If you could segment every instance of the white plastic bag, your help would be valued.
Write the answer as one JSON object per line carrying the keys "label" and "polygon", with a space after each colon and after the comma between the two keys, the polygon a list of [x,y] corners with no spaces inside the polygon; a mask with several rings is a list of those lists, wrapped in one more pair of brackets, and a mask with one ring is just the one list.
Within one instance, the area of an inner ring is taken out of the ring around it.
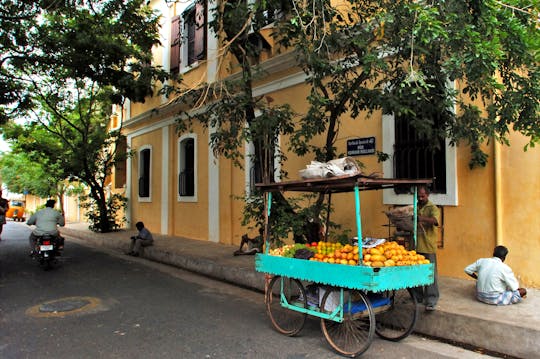
{"label": "white plastic bag", "polygon": [[346,157],[333,160],[326,163],[316,161],[312,161],[305,169],[299,171],[300,177],[304,179],[325,178],[346,175],[353,175],[361,172],[359,167],[355,160],[349,157]]}

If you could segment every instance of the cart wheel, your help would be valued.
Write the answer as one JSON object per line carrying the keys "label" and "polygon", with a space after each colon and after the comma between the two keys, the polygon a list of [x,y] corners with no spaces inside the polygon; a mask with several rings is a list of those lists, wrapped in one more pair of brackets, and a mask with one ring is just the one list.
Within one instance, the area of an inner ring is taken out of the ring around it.
{"label": "cart wheel", "polygon": [[377,322],[375,332],[382,338],[393,341],[398,341],[408,336],[414,329],[418,316],[418,305],[411,289],[404,289],[400,290],[394,290],[383,292],[382,295],[390,300],[387,309],[376,314],[376,320]]}
{"label": "cart wheel", "polygon": [[[375,316],[370,302],[368,298],[363,292],[355,290],[343,289],[343,322],[334,321],[330,319],[321,318],[321,327],[326,339],[333,349],[342,355],[350,357],[355,357],[366,351],[370,346],[374,336],[375,326]],[[321,302],[320,311],[328,314],[336,310],[340,303],[341,288],[331,288],[326,290]]]}
{"label": "cart wheel", "polygon": [[268,288],[265,299],[266,303],[267,312],[274,327],[277,331],[285,335],[293,336],[300,332],[303,327],[306,320],[307,314],[284,307],[283,304],[288,304],[303,308],[307,308],[307,300],[305,290],[300,281],[296,279],[278,276],[274,276],[271,281]]}

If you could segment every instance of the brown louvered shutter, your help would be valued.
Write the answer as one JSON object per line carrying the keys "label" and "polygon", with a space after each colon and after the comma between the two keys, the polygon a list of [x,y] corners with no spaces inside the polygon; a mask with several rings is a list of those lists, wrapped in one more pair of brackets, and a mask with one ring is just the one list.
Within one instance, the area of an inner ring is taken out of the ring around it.
{"label": "brown louvered shutter", "polygon": [[178,72],[180,65],[180,57],[181,39],[180,26],[181,20],[180,22],[181,16],[174,16],[171,21],[171,38],[170,61],[170,72]]}
{"label": "brown louvered shutter", "polygon": [[197,1],[195,11],[195,30],[194,49],[194,53],[197,60],[201,60],[206,58],[206,51],[205,53],[206,46],[205,42],[206,38],[206,11],[205,0],[201,1]]}

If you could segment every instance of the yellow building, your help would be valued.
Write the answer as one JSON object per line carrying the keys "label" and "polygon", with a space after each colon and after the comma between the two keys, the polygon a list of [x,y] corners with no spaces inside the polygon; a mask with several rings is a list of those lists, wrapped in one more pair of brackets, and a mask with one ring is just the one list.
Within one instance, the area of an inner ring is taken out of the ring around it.
{"label": "yellow building", "polygon": [[[233,198],[250,192],[250,174],[233,166],[231,161],[215,157],[209,146],[209,134],[213,130],[195,126],[187,133],[177,133],[175,120],[180,112],[189,108],[172,98],[156,95],[142,104],[129,103],[118,113],[129,148],[133,154],[127,161],[125,170],[116,170],[115,188],[121,188],[124,176],[126,196],[129,200],[128,219],[132,225],[141,219],[152,232],[237,245],[247,229],[241,226],[243,202]],[[429,198],[441,208],[442,220],[438,263],[440,275],[464,278],[463,268],[478,258],[491,256],[493,247],[498,244],[506,245],[510,251],[507,261],[523,285],[540,287],[540,267],[535,259],[540,252],[540,222],[535,220],[540,199],[540,151],[534,147],[525,153],[522,149],[527,140],[514,133],[510,138],[511,146],[501,146],[492,143],[484,149],[490,155],[487,167],[472,170],[468,167],[470,152],[468,147],[453,147],[446,143],[437,163],[437,186],[445,186],[445,193],[433,193]],[[183,75],[185,82],[195,88],[203,82],[212,83],[229,74],[218,55],[220,46],[217,38],[207,28],[195,26],[202,18],[211,16],[207,9],[192,2],[151,1],[151,5],[162,12],[161,47],[153,49],[154,63]],[[379,172],[385,177],[399,177],[391,161],[401,155],[394,116],[378,114],[360,125],[352,120],[343,124],[337,144],[338,153],[347,153],[365,166],[367,173]],[[254,87],[255,95],[271,97],[276,104],[288,103],[297,111],[306,110],[308,89],[305,84],[305,74],[294,66],[294,55],[270,49],[263,54],[262,66],[268,75]],[[366,192],[363,196],[362,227],[366,236],[388,237],[387,217],[382,213],[391,206],[411,203],[411,196],[386,190]],[[347,199],[336,197],[334,203],[339,223],[354,230],[354,214]],[[297,158],[291,155],[285,165],[291,179],[296,179],[298,171],[304,168],[313,158]],[[390,154],[391,160],[379,163],[373,149]],[[358,144],[368,142],[365,152]],[[245,169],[252,167],[247,159]],[[287,138],[280,138],[281,143],[287,143]],[[246,143],[246,156],[251,148]]]}

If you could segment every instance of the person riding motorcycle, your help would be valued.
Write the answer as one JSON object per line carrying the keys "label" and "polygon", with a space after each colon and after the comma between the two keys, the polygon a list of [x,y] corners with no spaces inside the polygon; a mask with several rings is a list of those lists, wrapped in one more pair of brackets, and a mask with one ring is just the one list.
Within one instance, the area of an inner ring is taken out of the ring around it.
{"label": "person riding motorcycle", "polygon": [[65,220],[63,215],[54,208],[56,201],[51,199],[46,201],[45,207],[35,213],[27,220],[27,224],[36,226],[29,236],[29,242],[31,249],[30,255],[33,255],[36,244],[37,238],[44,235],[52,235],[58,238],[59,250],[63,249],[64,239],[59,235],[58,226],[65,226]]}

